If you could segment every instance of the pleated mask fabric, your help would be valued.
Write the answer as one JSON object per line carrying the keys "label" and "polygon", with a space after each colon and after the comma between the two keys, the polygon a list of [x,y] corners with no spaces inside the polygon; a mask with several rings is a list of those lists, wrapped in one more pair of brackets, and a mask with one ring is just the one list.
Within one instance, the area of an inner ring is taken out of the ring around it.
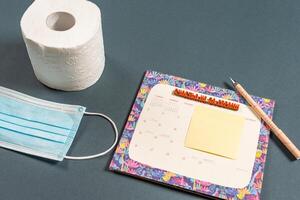
{"label": "pleated mask fabric", "polygon": [[62,161],[66,155],[73,141],[86,108],[82,106],[56,103],[36,98],[2,87],[0,87],[0,147],[5,148],[24,153],[59,161]]}

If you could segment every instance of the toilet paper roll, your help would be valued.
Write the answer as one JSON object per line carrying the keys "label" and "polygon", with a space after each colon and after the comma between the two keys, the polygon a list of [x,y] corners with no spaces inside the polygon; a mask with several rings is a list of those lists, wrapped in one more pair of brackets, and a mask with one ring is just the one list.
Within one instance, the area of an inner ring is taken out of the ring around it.
{"label": "toilet paper roll", "polygon": [[22,33],[32,65],[35,74],[38,80],[49,87],[60,90],[71,91],[82,90],[94,84],[100,77],[104,69],[105,62],[100,9],[94,4],[85,0],[35,0],[25,12],[21,20],[21,25]]}

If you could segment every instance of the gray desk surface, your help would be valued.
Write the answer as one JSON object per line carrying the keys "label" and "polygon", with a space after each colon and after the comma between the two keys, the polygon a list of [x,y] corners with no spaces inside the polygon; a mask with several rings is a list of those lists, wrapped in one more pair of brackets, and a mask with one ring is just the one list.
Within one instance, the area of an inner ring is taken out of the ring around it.
{"label": "gray desk surface", "polygon": [[[299,120],[300,112],[299,98],[300,54],[300,1],[261,0],[243,1],[188,0],[110,0],[94,1],[102,10],[104,37],[106,56],[105,70],[100,80],[93,86],[83,91],[66,93],[49,89],[38,82],[34,75],[20,32],[19,22],[22,15],[32,1],[2,0],[0,4],[0,85],[26,93],[36,97],[58,102],[84,105],[91,111],[107,113],[116,121],[119,129],[123,127],[145,69],[151,69],[223,87],[229,75],[241,81],[252,94],[276,99],[275,120],[282,129],[286,131],[294,142],[300,146]],[[7,200],[25,199],[36,200],[43,199],[47,200],[58,199],[68,200],[129,199],[202,199],[197,196],[133,178],[113,173],[107,170],[112,153],[100,159],[85,161],[76,161],[50,162],[6,150],[0,148],[0,199]],[[262,200],[298,200],[300,196],[300,162],[292,162],[277,140],[272,137],[269,147],[263,185]],[[113,133],[108,123],[103,120],[91,118],[84,118],[79,131],[69,153],[79,155],[93,153],[105,149],[113,139]]]}

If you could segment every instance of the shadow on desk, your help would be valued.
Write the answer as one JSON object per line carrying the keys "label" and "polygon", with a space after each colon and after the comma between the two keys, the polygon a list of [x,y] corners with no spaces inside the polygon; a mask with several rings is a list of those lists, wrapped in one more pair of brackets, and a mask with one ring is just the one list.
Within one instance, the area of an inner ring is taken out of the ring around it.
{"label": "shadow on desk", "polygon": [[23,41],[19,40],[20,41],[12,41],[14,42],[6,41],[0,41],[0,53],[1,57],[0,62],[0,85],[4,86],[8,85],[12,85],[16,87],[25,87],[35,85],[33,86],[41,87],[41,85],[35,77],[29,57],[27,53],[26,47]]}

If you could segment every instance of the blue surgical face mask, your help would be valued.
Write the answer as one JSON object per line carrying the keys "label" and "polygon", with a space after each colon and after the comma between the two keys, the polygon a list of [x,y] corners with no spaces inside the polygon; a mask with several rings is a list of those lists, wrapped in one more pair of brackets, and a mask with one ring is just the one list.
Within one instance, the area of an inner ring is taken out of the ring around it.
{"label": "blue surgical face mask", "polygon": [[[109,152],[115,145],[117,141],[118,133],[115,123],[108,116],[98,113],[93,113],[85,112],[86,108],[82,106],[62,104],[51,102],[35,98],[0,86],[0,146],[8,149],[54,160],[61,161],[65,158],[72,159],[89,159],[101,156]],[[66,156],[67,153],[74,139],[81,120],[84,114],[90,115],[94,115],[106,118],[113,126],[116,136],[115,140],[109,149],[101,153],[89,156],[78,157]]]}

